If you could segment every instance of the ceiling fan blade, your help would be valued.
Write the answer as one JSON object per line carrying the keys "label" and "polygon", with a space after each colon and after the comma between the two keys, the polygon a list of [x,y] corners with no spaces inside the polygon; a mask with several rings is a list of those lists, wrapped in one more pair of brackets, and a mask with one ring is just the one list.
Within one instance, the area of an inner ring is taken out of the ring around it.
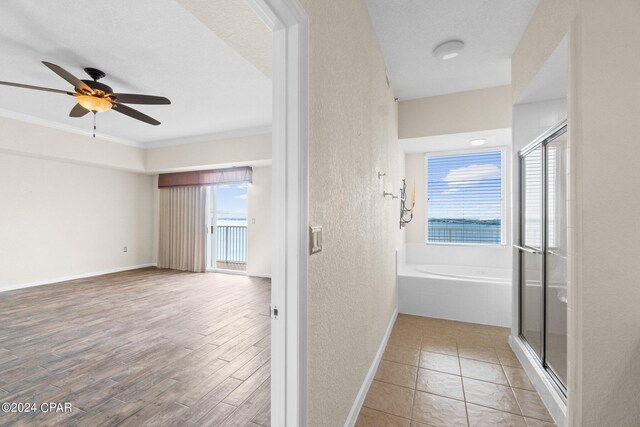
{"label": "ceiling fan blade", "polygon": [[70,95],[74,96],[74,93],[72,92],[61,90],[36,86],[29,85],[17,83],[8,82],[0,81],[0,85],[4,85],[9,86],[30,89],[50,92],[59,93]]}
{"label": "ceiling fan blade", "polygon": [[86,109],[79,104],[76,104],[72,109],[70,112],[69,116],[72,117],[82,117],[88,113],[90,112],[90,111]]}
{"label": "ceiling fan blade", "polygon": [[164,97],[147,95],[133,94],[116,93],[112,95],[114,95],[118,103],[131,104],[163,105],[171,104],[170,100]]}
{"label": "ceiling fan blade", "polygon": [[117,103],[113,103],[112,109],[120,113],[141,121],[155,126],[160,124],[160,122],[132,108],[122,104]]}
{"label": "ceiling fan blade", "polygon": [[90,93],[92,95],[93,91],[89,86],[73,75],[59,66],[45,61],[41,62],[55,73],[74,86],[75,90],[79,92]]}

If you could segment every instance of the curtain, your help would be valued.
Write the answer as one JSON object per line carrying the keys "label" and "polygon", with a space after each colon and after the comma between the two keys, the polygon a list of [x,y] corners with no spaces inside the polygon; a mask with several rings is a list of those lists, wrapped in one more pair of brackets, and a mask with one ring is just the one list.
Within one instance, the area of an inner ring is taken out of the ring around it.
{"label": "curtain", "polygon": [[183,271],[202,272],[206,271],[206,187],[199,186],[160,188],[159,242],[158,267]]}

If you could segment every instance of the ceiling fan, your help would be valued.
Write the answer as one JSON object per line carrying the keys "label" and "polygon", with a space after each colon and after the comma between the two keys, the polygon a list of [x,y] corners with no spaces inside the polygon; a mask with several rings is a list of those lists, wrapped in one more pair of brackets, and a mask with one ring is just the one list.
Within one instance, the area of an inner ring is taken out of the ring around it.
{"label": "ceiling fan", "polygon": [[10,82],[0,81],[0,85],[17,87],[64,94],[76,97],[77,104],[72,109],[69,114],[70,117],[81,117],[90,112],[97,113],[112,110],[141,121],[153,125],[160,125],[159,121],[124,104],[164,105],[171,104],[170,100],[164,97],[138,94],[114,93],[111,87],[97,81],[107,75],[103,71],[93,68],[84,68],[84,71],[94,80],[81,80],[59,66],[42,60],[42,63],[63,79],[73,85],[74,91],[68,91]]}

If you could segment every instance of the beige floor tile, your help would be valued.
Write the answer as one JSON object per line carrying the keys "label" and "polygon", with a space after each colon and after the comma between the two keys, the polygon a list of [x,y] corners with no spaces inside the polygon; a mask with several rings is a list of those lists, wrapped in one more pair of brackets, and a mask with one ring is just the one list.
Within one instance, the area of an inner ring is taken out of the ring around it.
{"label": "beige floor tile", "polygon": [[379,365],[375,377],[376,380],[385,382],[413,389],[415,388],[418,367],[407,365],[384,360],[382,360]]}
{"label": "beige floor tile", "polygon": [[535,390],[532,385],[528,377],[523,369],[514,367],[506,366],[502,367],[511,387],[524,389],[533,391]]}
{"label": "beige floor tile", "polygon": [[411,412],[411,408],[414,395],[414,390],[374,380],[365,399],[364,406],[373,409],[401,417],[410,418]]}
{"label": "beige floor tile", "polygon": [[432,352],[422,351],[420,358],[420,367],[423,368],[460,375],[460,368],[457,356],[448,355]]}
{"label": "beige floor tile", "polygon": [[400,347],[396,346],[388,345],[381,359],[399,363],[401,363],[414,366],[418,366],[420,356],[420,352],[418,349],[407,347]]}
{"label": "beige floor tile", "polygon": [[463,376],[504,385],[508,385],[508,382],[501,365],[488,363],[464,358],[460,358],[460,363]]}
{"label": "beige floor tile", "polygon": [[499,364],[499,360],[494,349],[487,347],[469,346],[460,344],[458,347],[458,353],[460,357],[486,362],[497,364]]}
{"label": "beige floor tile", "polygon": [[510,387],[467,378],[463,378],[463,383],[466,401],[475,404],[492,408],[497,410],[509,412],[516,414],[520,414],[519,406]]}
{"label": "beige floor tile", "polygon": [[419,369],[416,387],[417,390],[423,391],[442,396],[460,400],[464,400],[464,395],[462,385],[462,381],[460,376],[426,369]]}
{"label": "beige floor tile", "polygon": [[524,416],[550,422],[553,421],[542,401],[536,392],[532,391],[514,388],[513,392]]}
{"label": "beige floor tile", "polygon": [[520,367],[522,366],[515,355],[512,350],[508,349],[496,349],[496,353],[500,362],[503,366]]}
{"label": "beige floor tile", "polygon": [[467,410],[470,427],[526,427],[524,418],[518,415],[468,403],[467,404]]}
{"label": "beige floor tile", "polygon": [[412,415],[412,420],[437,427],[468,427],[467,423],[466,410],[464,402],[418,391],[414,400]]}
{"label": "beige floor tile", "polygon": [[429,336],[423,336],[422,341],[422,350],[427,351],[440,353],[457,356],[458,353],[456,341],[453,339]]}
{"label": "beige floor tile", "polygon": [[422,336],[421,332],[416,332],[401,330],[394,330],[390,336],[388,344],[394,346],[399,346],[420,349],[422,340],[421,337]]}
{"label": "beige floor tile", "polygon": [[356,421],[355,427],[410,427],[410,420],[381,412],[369,408],[363,407]]}
{"label": "beige floor tile", "polygon": [[556,424],[552,422],[548,422],[530,418],[525,417],[526,425],[529,427],[557,427],[557,425]]}

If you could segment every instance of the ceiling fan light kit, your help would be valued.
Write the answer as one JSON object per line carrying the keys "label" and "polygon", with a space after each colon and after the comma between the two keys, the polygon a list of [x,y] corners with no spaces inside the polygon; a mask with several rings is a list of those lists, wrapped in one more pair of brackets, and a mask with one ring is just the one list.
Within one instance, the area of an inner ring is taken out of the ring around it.
{"label": "ceiling fan light kit", "polygon": [[153,125],[159,125],[160,122],[147,115],[124,104],[165,105],[171,104],[170,100],[164,97],[147,95],[135,94],[114,93],[112,87],[97,81],[107,76],[104,72],[95,68],[84,68],[84,71],[94,80],[81,80],[59,66],[42,60],[43,64],[74,87],[75,92],[61,90],[16,83],[0,81],[1,85],[66,94],[75,97],[77,103],[69,113],[69,117],[82,117],[90,112],[94,112],[94,138],[95,136],[95,114],[112,110],[143,122]]}

